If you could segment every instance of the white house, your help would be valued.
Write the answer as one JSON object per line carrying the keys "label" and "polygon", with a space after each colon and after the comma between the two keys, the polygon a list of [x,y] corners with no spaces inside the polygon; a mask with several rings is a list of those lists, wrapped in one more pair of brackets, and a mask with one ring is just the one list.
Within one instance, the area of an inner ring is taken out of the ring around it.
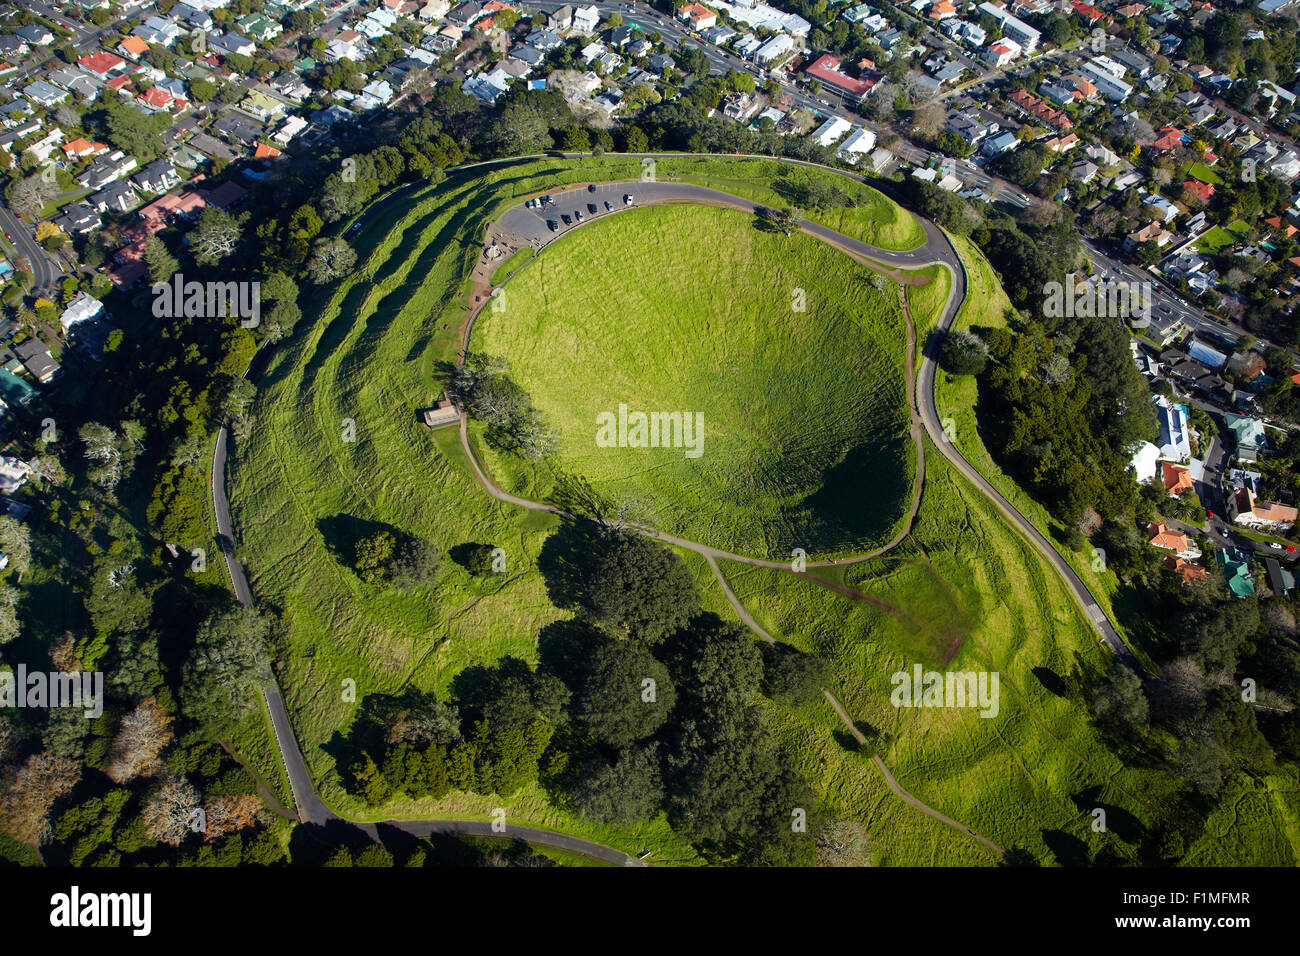
{"label": "white house", "polygon": [[70,302],[60,319],[65,335],[76,325],[87,321],[91,321],[104,317],[106,313],[102,302],[85,292],[79,292],[75,298]]}
{"label": "white house", "polygon": [[824,147],[829,147],[852,129],[852,124],[840,117],[831,117],[824,122],[812,135],[819,144]]}

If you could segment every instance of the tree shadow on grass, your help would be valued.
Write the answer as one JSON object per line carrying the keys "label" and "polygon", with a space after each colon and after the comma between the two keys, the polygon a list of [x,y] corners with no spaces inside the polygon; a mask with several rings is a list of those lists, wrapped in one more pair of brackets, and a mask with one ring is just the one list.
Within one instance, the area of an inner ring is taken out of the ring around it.
{"label": "tree shadow on grass", "polygon": [[1064,680],[1052,669],[1045,667],[1035,667],[1031,671],[1044,688],[1055,696],[1062,698],[1067,697],[1067,689]]}
{"label": "tree shadow on grass", "polygon": [[1060,830],[1042,830],[1042,838],[1056,859],[1062,866],[1073,867],[1087,867],[1091,862],[1087,844],[1079,838]]}
{"label": "tree shadow on grass", "polygon": [[607,531],[591,520],[562,520],[561,526],[544,541],[536,563],[543,576],[549,598],[556,607],[568,610],[586,606],[588,600],[590,575],[598,565],[608,545]]}
{"label": "tree shadow on grass", "polygon": [[1088,813],[1091,820],[1093,810],[1102,809],[1105,813],[1104,819],[1106,830],[1113,833],[1125,842],[1134,845],[1139,845],[1146,836],[1146,829],[1140,820],[1126,809],[1100,801],[1101,786],[1091,786],[1072,796],[1072,801],[1082,811]]}
{"label": "tree shadow on grass", "polygon": [[361,540],[379,532],[388,532],[400,543],[407,538],[404,532],[392,525],[345,514],[339,514],[318,519],[315,526],[322,537],[327,550],[335,560],[345,567],[352,568],[356,563],[356,546]]}

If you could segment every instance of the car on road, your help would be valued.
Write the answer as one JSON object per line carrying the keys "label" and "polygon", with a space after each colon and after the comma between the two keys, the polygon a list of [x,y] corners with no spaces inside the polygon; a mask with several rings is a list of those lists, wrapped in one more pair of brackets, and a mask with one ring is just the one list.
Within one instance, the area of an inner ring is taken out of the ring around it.
{"label": "car on road", "polygon": [[596,184],[589,184],[586,190],[590,193],[594,193],[596,190]]}
{"label": "car on road", "polygon": [[554,232],[558,232],[558,225],[555,219],[547,219],[547,225],[550,231]]}
{"label": "car on road", "polygon": [[578,222],[584,222],[584,215],[581,209],[575,211],[574,216]]}
{"label": "car on road", "polygon": [[1282,550],[1282,546],[1276,542],[1271,542],[1271,541],[1267,543],[1269,548],[1275,550]]}
{"label": "car on road", "polygon": [[631,206],[633,203],[633,195],[629,193],[623,195],[623,200],[626,205]]}
{"label": "car on road", "polygon": [[1283,550],[1287,552],[1297,552],[1297,547],[1293,545],[1287,544],[1283,546]]}
{"label": "car on road", "polygon": [[561,218],[564,224],[567,226],[572,224],[572,219],[569,214],[561,214]]}
{"label": "car on road", "polygon": [[587,210],[589,214],[594,215],[598,214],[599,210],[598,206],[594,203],[587,203]]}
{"label": "car on road", "polygon": [[611,201],[606,200],[604,204],[606,211],[613,211],[614,207]]}

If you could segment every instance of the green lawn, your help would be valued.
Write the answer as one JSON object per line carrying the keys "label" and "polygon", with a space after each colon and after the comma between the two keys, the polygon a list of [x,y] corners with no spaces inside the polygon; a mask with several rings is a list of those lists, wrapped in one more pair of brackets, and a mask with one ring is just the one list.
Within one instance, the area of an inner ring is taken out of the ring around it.
{"label": "green lawn", "polygon": [[1192,164],[1188,171],[1190,177],[1200,182],[1218,186],[1223,185],[1223,178],[1204,162],[1197,162]]}
{"label": "green lawn", "polygon": [[[501,311],[484,310],[476,320],[470,349],[507,357],[513,375],[559,434],[558,470],[583,475],[608,499],[637,501],[639,518],[661,529],[738,553],[785,557],[797,546],[812,554],[861,552],[891,539],[910,502],[914,453],[908,440],[903,357],[905,330],[894,282],[872,283],[875,273],[816,239],[800,234],[788,237],[756,228],[752,214],[699,206],[658,206],[626,212],[590,223],[556,242],[512,279]],[[683,447],[599,447],[596,423],[601,412],[617,415],[621,404],[630,412],[678,411],[703,422],[703,442],[694,450]],[[498,455],[487,457],[511,490],[539,500],[549,496],[549,470],[526,474]]]}

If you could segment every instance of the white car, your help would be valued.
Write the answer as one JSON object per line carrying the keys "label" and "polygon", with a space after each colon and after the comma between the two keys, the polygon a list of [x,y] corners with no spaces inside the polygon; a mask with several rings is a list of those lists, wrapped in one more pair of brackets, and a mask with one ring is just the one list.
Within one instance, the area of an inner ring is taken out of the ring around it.
{"label": "white car", "polygon": [[1282,546],[1275,542],[1271,541],[1267,543],[1269,548],[1275,550],[1282,550]]}

